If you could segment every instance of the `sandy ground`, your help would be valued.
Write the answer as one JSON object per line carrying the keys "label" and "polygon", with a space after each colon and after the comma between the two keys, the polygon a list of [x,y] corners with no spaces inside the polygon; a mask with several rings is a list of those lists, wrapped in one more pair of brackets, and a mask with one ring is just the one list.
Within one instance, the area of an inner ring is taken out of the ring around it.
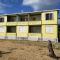
{"label": "sandy ground", "polygon": [[[0,60],[57,60],[55,59],[54,59],[48,56],[48,51],[47,47],[40,45],[26,44],[27,43],[23,44],[25,43],[19,43],[7,41],[0,41],[0,52],[1,50],[0,55]],[[56,55],[59,56],[60,56],[60,50],[58,49],[54,49]]]}

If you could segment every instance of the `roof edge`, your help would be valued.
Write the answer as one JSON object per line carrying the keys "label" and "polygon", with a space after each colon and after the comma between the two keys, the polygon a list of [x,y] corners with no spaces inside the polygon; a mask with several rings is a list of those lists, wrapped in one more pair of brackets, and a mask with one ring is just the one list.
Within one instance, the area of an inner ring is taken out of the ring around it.
{"label": "roof edge", "polygon": [[55,11],[60,11],[60,9],[55,9],[51,10],[44,10],[38,11],[26,12],[17,13],[7,14],[1,14],[0,16],[3,16],[6,15],[4,16],[9,15],[14,15],[25,14],[36,13],[40,12],[44,12]]}

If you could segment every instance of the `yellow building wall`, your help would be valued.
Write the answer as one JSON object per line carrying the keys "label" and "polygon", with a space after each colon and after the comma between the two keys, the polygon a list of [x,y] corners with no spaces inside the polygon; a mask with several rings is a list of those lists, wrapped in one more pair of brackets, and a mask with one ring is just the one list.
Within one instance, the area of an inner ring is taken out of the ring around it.
{"label": "yellow building wall", "polygon": [[41,38],[41,33],[29,33],[28,37],[29,36],[30,37],[34,37],[37,38],[35,37],[39,38],[37,37]]}
{"label": "yellow building wall", "polygon": [[[58,34],[57,36],[57,11],[53,11],[49,12],[43,12],[41,13],[42,15],[41,19],[42,18],[40,21],[31,21],[27,22],[29,21],[25,22],[7,22],[7,16],[3,16],[4,18],[4,22],[2,22],[1,21],[0,26],[3,26],[4,24],[5,28],[5,32],[0,32],[0,36],[11,36],[24,37],[33,37],[46,38],[53,38],[51,39],[56,38],[57,38]],[[42,25],[42,32],[40,33],[31,33],[27,32],[29,31],[29,25]],[[16,33],[6,33],[6,26],[16,26]],[[46,13],[53,13],[54,16],[52,17],[55,19],[51,20],[47,20],[44,18],[46,18],[45,14],[46,16]],[[46,26],[50,24],[51,26],[52,24],[53,30],[53,32],[51,33],[47,33],[46,30]],[[21,26],[22,28],[20,28]],[[25,28],[23,28],[23,27],[24,27]]]}
{"label": "yellow building wall", "polygon": [[16,26],[17,24],[17,22],[7,22],[7,24],[5,25],[10,26]]}
{"label": "yellow building wall", "polygon": [[17,37],[28,37],[28,26],[17,26]]}
{"label": "yellow building wall", "polygon": [[49,26],[47,25],[42,25],[42,37],[45,38],[53,38],[51,39],[57,38],[57,25],[51,25],[53,28],[51,33],[46,32],[46,26]]}
{"label": "yellow building wall", "polygon": [[32,25],[41,25],[41,19],[40,21],[36,20],[38,21],[29,21],[29,23],[27,24]]}
{"label": "yellow building wall", "polygon": [[6,36],[6,26],[0,26],[0,36]]}
{"label": "yellow building wall", "polygon": [[27,25],[28,25],[28,21],[26,22],[27,21],[21,22],[22,21],[18,22],[17,21],[17,25],[24,25],[22,26]]}
{"label": "yellow building wall", "polygon": [[16,36],[16,33],[6,33],[6,36]]}
{"label": "yellow building wall", "polygon": [[[49,12],[43,12],[42,15],[42,24],[57,24],[57,11],[53,11]],[[53,20],[46,20],[46,14],[49,13],[53,13]]]}

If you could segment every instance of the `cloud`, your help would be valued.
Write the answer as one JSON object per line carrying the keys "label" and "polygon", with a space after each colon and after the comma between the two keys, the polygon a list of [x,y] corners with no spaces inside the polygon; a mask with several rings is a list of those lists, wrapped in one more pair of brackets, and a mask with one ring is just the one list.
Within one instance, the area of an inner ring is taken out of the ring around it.
{"label": "cloud", "polygon": [[23,5],[29,5],[34,4],[39,2],[39,0],[23,0]]}
{"label": "cloud", "polygon": [[39,0],[23,0],[23,5],[27,5],[31,6],[34,10],[38,10],[39,7],[38,2],[39,4]]}
{"label": "cloud", "polygon": [[60,2],[59,0],[23,0],[23,5],[27,6],[25,5],[31,6],[34,10],[35,11],[40,9],[41,8],[51,5],[53,5]]}

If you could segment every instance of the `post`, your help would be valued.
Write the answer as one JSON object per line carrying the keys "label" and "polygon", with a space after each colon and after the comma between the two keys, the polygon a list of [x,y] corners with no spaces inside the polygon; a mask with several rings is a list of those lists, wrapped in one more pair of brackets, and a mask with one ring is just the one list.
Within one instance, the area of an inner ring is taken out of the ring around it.
{"label": "post", "polygon": [[49,39],[48,44],[49,56],[55,58],[56,58],[56,56],[53,50],[52,43]]}

